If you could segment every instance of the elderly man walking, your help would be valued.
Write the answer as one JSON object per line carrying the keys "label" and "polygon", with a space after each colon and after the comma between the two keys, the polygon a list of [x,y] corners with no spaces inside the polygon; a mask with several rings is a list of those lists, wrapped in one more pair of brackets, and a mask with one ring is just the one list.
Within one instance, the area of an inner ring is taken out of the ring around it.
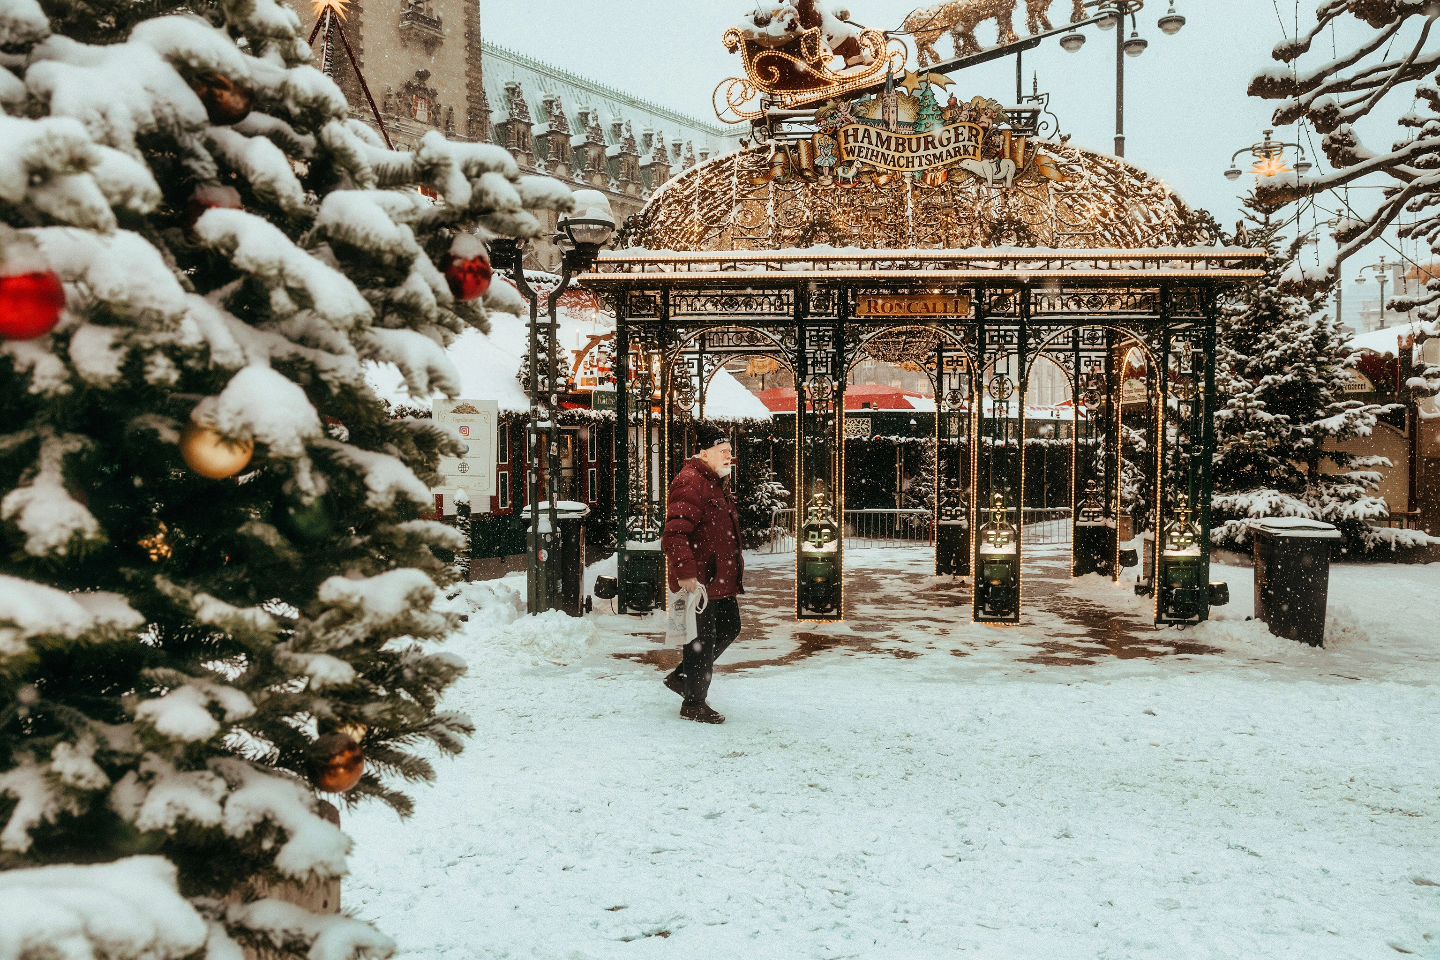
{"label": "elderly man walking", "polygon": [[699,451],[687,460],[670,485],[666,520],[661,545],[669,566],[669,590],[692,593],[704,585],[709,601],[696,618],[697,637],[682,647],[682,664],[664,679],[665,686],[683,697],[680,717],[702,723],[723,723],[725,718],[706,703],[715,661],[740,633],[738,594],[743,593],[743,563],[740,522],[736,502],[724,483],[733,468],[733,451],[726,433],[706,423],[696,427]]}

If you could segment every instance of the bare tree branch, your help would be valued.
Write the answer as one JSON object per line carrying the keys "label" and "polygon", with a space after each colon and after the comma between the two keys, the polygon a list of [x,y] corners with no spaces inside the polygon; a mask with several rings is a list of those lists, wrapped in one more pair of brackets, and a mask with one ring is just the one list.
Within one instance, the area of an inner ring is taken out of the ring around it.
{"label": "bare tree branch", "polygon": [[[1296,177],[1257,187],[1256,200],[1270,211],[1362,180],[1383,177],[1391,181],[1378,208],[1336,230],[1339,262],[1397,228],[1402,239],[1420,241],[1433,259],[1440,260],[1440,83],[1440,51],[1435,24],[1440,15],[1438,0],[1323,0],[1316,5],[1316,22],[1309,31],[1276,46],[1271,57],[1285,67],[1260,71],[1250,82],[1251,95],[1276,102],[1273,118],[1276,124],[1307,123],[1322,135],[1320,149],[1334,169],[1331,173],[1305,180]],[[1362,37],[1351,49],[1325,61],[1312,50],[1315,39],[1326,31],[1341,27]],[[1373,150],[1363,142],[1357,129],[1362,121],[1385,120],[1387,110],[1397,131],[1388,150]],[[1430,279],[1424,293],[1406,295],[1405,304],[1421,308],[1421,318],[1432,322],[1440,312],[1440,280]],[[1416,38],[1402,57],[1392,58],[1380,53],[1414,25]],[[1413,107],[1396,108],[1391,94],[1417,83]],[[1331,263],[1327,280],[1333,284],[1337,267]],[[1415,219],[1400,225],[1401,215]]]}

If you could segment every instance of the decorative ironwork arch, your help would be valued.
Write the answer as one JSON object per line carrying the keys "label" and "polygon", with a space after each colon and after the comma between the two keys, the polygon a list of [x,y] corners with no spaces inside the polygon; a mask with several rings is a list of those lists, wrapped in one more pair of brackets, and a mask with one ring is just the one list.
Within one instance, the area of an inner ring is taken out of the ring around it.
{"label": "decorative ironwork arch", "polygon": [[796,360],[793,348],[786,345],[783,339],[772,330],[773,322],[763,326],[734,323],[728,323],[723,325],[689,326],[682,327],[677,331],[678,336],[666,353],[666,363],[672,365],[693,348],[693,344],[702,336],[720,335],[722,339],[717,344],[706,343],[706,351],[718,354],[756,353],[775,356],[793,373],[796,367]]}
{"label": "decorative ironwork arch", "polygon": [[[865,357],[898,365],[904,361],[913,361],[920,365],[930,377],[933,388],[935,384],[933,366],[937,348],[944,341],[947,351],[953,350],[965,356],[968,370],[974,373],[975,359],[971,345],[954,331],[941,326],[926,324],[905,324],[884,327],[863,333],[847,352],[844,369],[847,374]],[[908,341],[885,353],[877,353],[876,342],[899,336]],[[915,331],[922,331],[928,335],[926,342],[917,344],[910,340]]]}
{"label": "decorative ironwork arch", "polygon": [[[1073,395],[1078,390],[1077,373],[1066,361],[1064,353],[1053,349],[1060,339],[1067,336],[1080,340],[1082,334],[1088,331],[1110,331],[1120,334],[1125,338],[1123,342],[1133,342],[1142,349],[1150,369],[1154,369],[1159,346],[1150,339],[1150,332],[1141,328],[1113,322],[1096,322],[1081,324],[1058,324],[1043,334],[1043,338],[1031,346],[1023,363],[1023,383],[1028,388],[1031,373],[1035,363],[1042,355],[1053,362],[1065,372],[1070,383]],[[1082,341],[1078,344],[1081,352],[1093,351],[1097,348],[1095,344],[1087,344]]]}

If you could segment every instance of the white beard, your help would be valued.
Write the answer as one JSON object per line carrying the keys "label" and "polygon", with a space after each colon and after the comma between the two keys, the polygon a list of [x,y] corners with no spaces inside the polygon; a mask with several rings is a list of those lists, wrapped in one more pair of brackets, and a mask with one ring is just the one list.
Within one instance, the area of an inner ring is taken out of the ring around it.
{"label": "white beard", "polygon": [[725,479],[731,476],[733,465],[727,465],[718,469],[717,474],[720,479]]}

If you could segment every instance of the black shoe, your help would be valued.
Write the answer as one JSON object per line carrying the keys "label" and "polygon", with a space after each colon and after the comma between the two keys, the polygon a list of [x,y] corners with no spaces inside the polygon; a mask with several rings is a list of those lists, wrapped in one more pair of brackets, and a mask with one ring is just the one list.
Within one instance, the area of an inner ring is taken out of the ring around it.
{"label": "black shoe", "polygon": [[703,701],[686,701],[681,707],[680,716],[685,719],[701,723],[720,724],[725,722],[725,717],[710,707],[707,703]]}
{"label": "black shoe", "polygon": [[684,697],[684,689],[685,677],[676,670],[665,676],[663,680],[664,686],[677,695]]}

